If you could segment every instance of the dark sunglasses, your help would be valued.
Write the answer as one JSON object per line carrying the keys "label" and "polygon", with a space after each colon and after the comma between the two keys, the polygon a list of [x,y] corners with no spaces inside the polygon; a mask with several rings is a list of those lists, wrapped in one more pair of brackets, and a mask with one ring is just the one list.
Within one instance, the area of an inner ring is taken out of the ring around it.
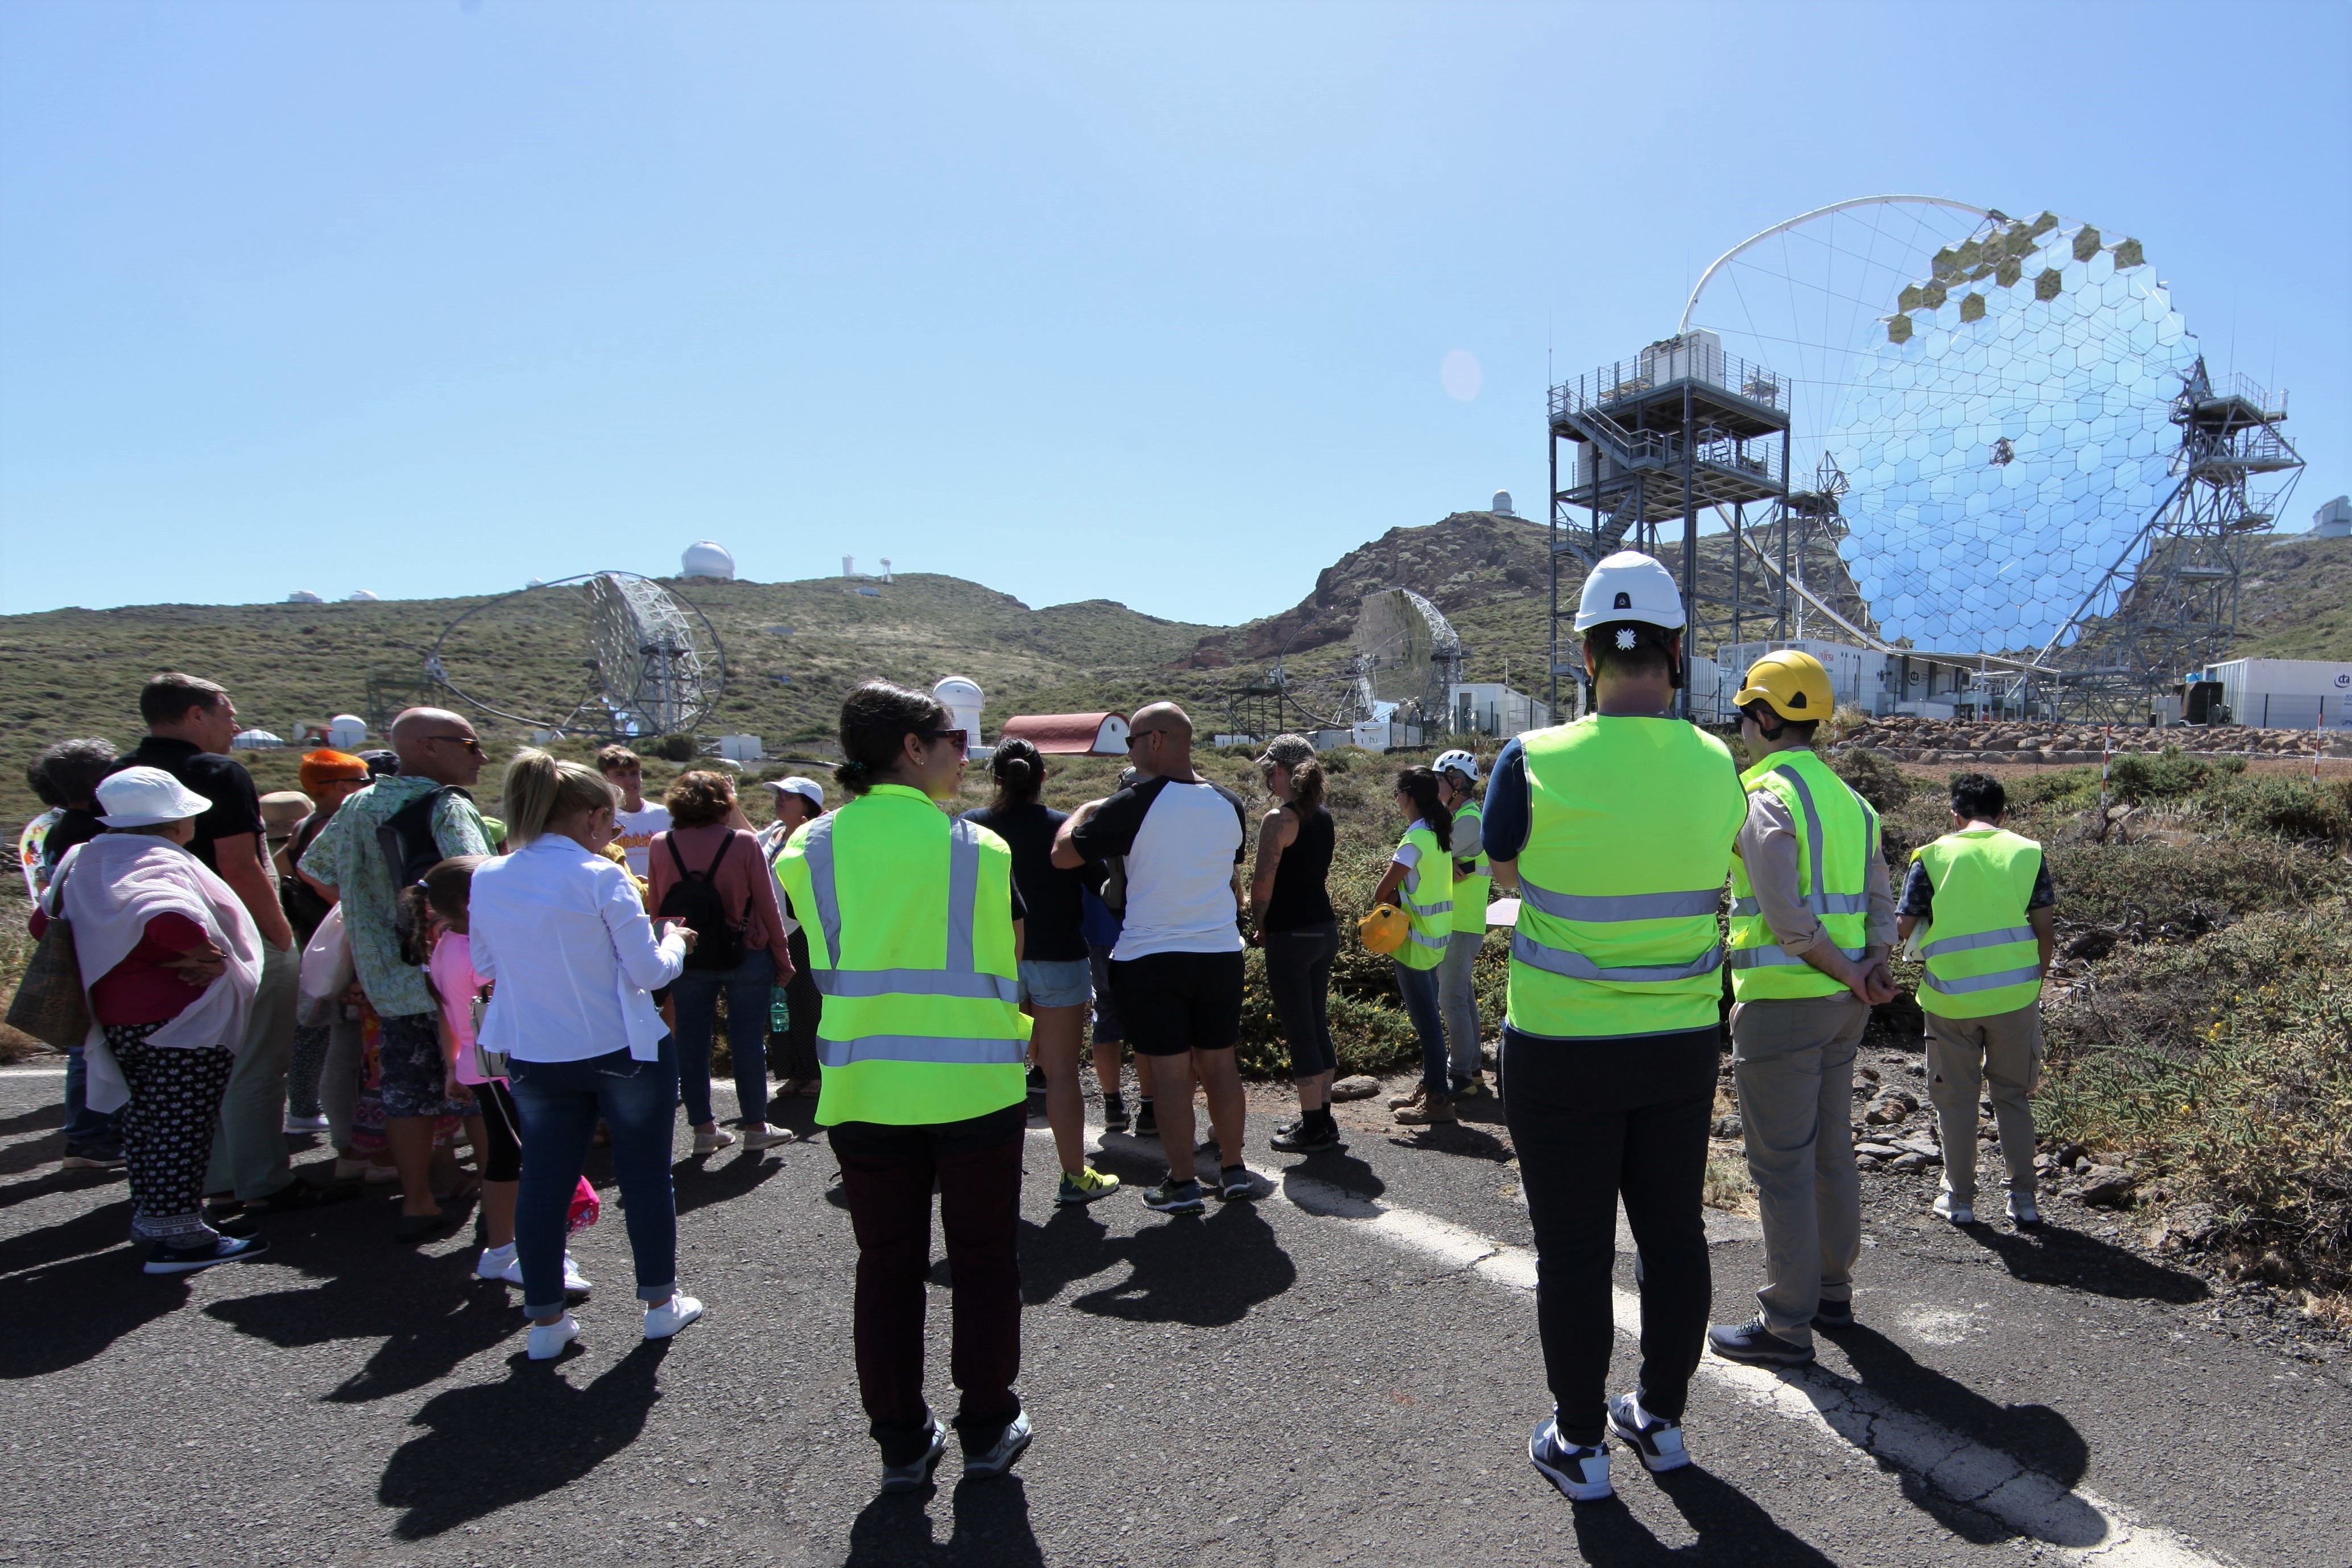
{"label": "dark sunglasses", "polygon": [[446,742],[458,744],[467,750],[478,756],[483,755],[483,749],[477,738],[452,735],[444,735],[425,737],[425,744]]}
{"label": "dark sunglasses", "polygon": [[951,740],[960,753],[968,750],[968,730],[961,728],[921,732],[919,738],[928,743],[941,740]]}

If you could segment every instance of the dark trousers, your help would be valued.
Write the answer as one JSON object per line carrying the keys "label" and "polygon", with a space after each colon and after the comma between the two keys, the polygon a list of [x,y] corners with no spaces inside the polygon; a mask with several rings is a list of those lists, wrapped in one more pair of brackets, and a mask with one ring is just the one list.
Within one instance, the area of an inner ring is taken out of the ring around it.
{"label": "dark trousers", "polygon": [[1612,1296],[1616,1209],[1621,1197],[1637,1249],[1642,1322],[1639,1396],[1645,1409],[1673,1420],[1683,1415],[1687,1385],[1700,1359],[1711,1306],[1711,1276],[1702,1215],[1705,1166],[1720,1037],[1718,1029],[1618,1039],[1560,1040],[1526,1035],[1506,1026],[1503,1052],[1508,1086],[1503,1106],[1520,1168],[1537,1247],[1538,1328],[1561,1437],[1585,1447],[1601,1442],[1614,1332]]}
{"label": "dark trousers", "polygon": [[1019,1372],[1021,1304],[1016,1239],[1026,1111],[1018,1103],[989,1114],[953,1124],[906,1126],[846,1122],[830,1129],[859,1249],[854,1311],[856,1358],[863,1403],[886,1464],[906,1464],[924,1453],[931,1413],[924,1396],[924,1326],[933,1191],[936,1184],[951,1281],[951,1376],[962,1397],[955,1426],[966,1453],[986,1451],[1022,1408],[1013,1386]]}
{"label": "dark trousers", "polygon": [[779,1071],[781,1077],[805,1082],[816,1082],[821,1072],[816,1046],[823,998],[813,977],[804,930],[796,928],[789,937],[789,949],[796,973],[785,987],[789,1020],[788,1032],[771,1040],[772,1050],[781,1044],[782,1065]]}
{"label": "dark trousers", "polygon": [[1305,1080],[1336,1070],[1336,1054],[1328,1021],[1329,977],[1340,946],[1336,922],[1314,926],[1261,934],[1267,985],[1289,1051],[1293,1079]]}
{"label": "dark trousers", "polygon": [[234,1065],[234,1054],[225,1047],[184,1048],[150,1046],[146,1039],[163,1026],[154,1024],[105,1025],[106,1042],[128,1086],[131,1100],[120,1113],[120,1127],[132,1207],[131,1234],[135,1239],[187,1242],[210,1234],[201,1211],[203,1180],[215,1142],[217,1113]]}

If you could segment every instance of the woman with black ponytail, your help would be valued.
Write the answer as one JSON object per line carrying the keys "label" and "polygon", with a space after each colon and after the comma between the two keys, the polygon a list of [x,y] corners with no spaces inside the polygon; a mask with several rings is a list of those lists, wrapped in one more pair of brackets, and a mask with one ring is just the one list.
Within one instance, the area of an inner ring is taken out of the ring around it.
{"label": "woman with black ponytail", "polygon": [[1409,1125],[1446,1124],[1457,1120],[1450,1092],[1447,1047],[1440,1005],[1438,970],[1451,942],[1453,864],[1447,847],[1452,834],[1452,814],[1444,802],[1442,784],[1432,768],[1415,766],[1398,775],[1395,801],[1409,825],[1378,888],[1375,903],[1399,904],[1410,919],[1408,939],[1392,956],[1402,1000],[1423,1044],[1423,1081],[1412,1095],[1391,1103],[1399,1124]]}
{"label": "woman with black ponytail", "polygon": [[1091,973],[1082,930],[1083,872],[1055,868],[1051,862],[1052,842],[1067,814],[1044,806],[1039,799],[1045,774],[1044,759],[1032,741],[1016,737],[999,743],[989,766],[996,791],[989,806],[966,813],[964,819],[996,832],[1012,849],[1013,880],[1028,914],[1019,971],[1024,1010],[1033,1019],[1032,1060],[1044,1075],[1047,1113],[1063,1173],[1056,1202],[1068,1207],[1089,1203],[1118,1190],[1118,1177],[1093,1170],[1086,1161],[1085,1104],[1079,1062],[1087,1006],[1091,997]]}

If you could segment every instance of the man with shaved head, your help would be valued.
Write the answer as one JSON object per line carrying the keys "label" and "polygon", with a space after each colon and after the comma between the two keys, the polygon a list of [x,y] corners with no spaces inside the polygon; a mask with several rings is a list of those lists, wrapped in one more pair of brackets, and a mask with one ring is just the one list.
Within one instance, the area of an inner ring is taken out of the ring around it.
{"label": "man with shaved head", "polygon": [[1138,709],[1129,723],[1129,755],[1140,778],[1108,799],[1081,806],[1057,832],[1052,861],[1066,870],[1094,860],[1123,857],[1127,874],[1123,924],[1108,966],[1114,998],[1138,1060],[1152,1059],[1151,1085],[1161,1144],[1170,1166],[1166,1181],[1143,1194],[1145,1204],[1162,1212],[1197,1213],[1204,1207],[1202,1183],[1195,1179],[1192,1092],[1196,1076],[1205,1091],[1219,1148],[1221,1173],[1209,1185],[1225,1198],[1246,1196],[1253,1188],[1243,1157],[1245,1104],[1234,1055],[1241,1022],[1244,945],[1237,924],[1244,902],[1240,871],[1245,840],[1245,810],[1238,796],[1202,778],[1192,765],[1192,722],[1175,703],[1155,703]]}
{"label": "man with shaved head", "polygon": [[481,818],[466,789],[478,779],[486,759],[472,725],[459,714],[420,706],[397,715],[389,737],[399,761],[399,773],[378,779],[345,801],[303,856],[302,872],[337,891],[360,984],[378,1019],[382,1087],[386,1132],[403,1189],[402,1213],[394,1236],[403,1243],[425,1240],[454,1223],[456,1209],[443,1210],[433,1192],[430,1171],[434,1120],[439,1115],[469,1111],[448,1102],[434,999],[422,969],[403,960],[394,908],[398,894],[441,859],[491,852]]}

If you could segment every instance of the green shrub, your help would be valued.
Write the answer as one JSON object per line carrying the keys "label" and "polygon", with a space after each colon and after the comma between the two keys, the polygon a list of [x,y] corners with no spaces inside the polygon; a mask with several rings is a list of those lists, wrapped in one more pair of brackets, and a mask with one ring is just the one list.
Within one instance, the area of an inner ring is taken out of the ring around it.
{"label": "green shrub", "polygon": [[2352,838],[2352,780],[2317,780],[2277,774],[2239,777],[2210,795],[2210,808],[2226,831],[2295,840],[2327,840],[2340,842]]}
{"label": "green shrub", "polygon": [[2125,753],[2112,758],[2107,787],[2112,799],[2129,805],[2175,800],[2200,792],[2218,780],[2244,773],[2243,758],[2208,758],[2184,753],[2177,747],[2168,746],[2158,754]]}
{"label": "green shrub", "polygon": [[1896,762],[1874,750],[1851,747],[1830,754],[1826,759],[1834,772],[1883,815],[1896,810],[1911,799],[1916,783]]}

